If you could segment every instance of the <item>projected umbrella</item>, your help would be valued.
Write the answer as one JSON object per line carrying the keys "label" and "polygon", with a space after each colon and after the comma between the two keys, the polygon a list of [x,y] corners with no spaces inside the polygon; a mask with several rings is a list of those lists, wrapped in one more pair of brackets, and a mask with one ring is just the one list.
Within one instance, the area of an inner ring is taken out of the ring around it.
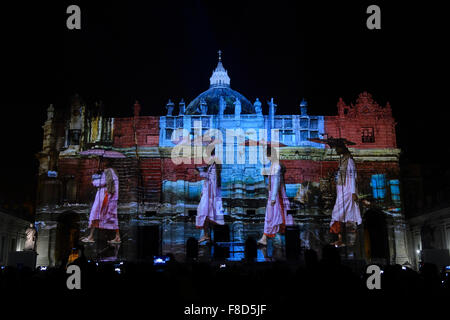
{"label": "projected umbrella", "polygon": [[123,154],[117,151],[112,150],[96,149],[91,149],[80,152],[79,154],[83,156],[97,156],[99,160],[98,161],[98,169],[100,166],[100,159],[105,158],[125,158],[127,157]]}

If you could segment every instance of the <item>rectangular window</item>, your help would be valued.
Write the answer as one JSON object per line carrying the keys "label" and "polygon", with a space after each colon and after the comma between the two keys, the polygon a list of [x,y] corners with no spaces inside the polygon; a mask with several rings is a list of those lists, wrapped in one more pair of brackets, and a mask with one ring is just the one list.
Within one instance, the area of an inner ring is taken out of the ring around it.
{"label": "rectangular window", "polygon": [[174,126],[174,117],[166,117],[166,127],[171,128],[175,127]]}
{"label": "rectangular window", "polygon": [[[177,118],[176,117],[166,116],[166,120],[165,137],[166,141],[171,141],[172,134],[174,131],[176,127]],[[148,135],[147,137],[147,142],[148,140]]]}
{"label": "rectangular window", "polygon": [[318,131],[310,131],[310,137],[311,139],[315,138],[319,138],[319,134]]}
{"label": "rectangular window", "polygon": [[311,119],[310,122],[310,129],[318,129],[318,119]]}
{"label": "rectangular window", "polygon": [[283,126],[283,124],[282,119],[278,118],[275,119],[275,125],[274,123],[275,128],[282,128]]}
{"label": "rectangular window", "polygon": [[300,133],[301,141],[308,141],[306,140],[310,137],[309,136],[308,130],[301,130]]}
{"label": "rectangular window", "polygon": [[375,142],[374,129],[371,127],[362,127],[361,130],[362,142],[365,143],[373,143]]}
{"label": "rectangular window", "polygon": [[[173,117],[167,116],[166,119],[166,141],[171,141],[172,139],[172,134],[175,130],[178,123],[178,119],[177,117]],[[152,141],[152,136],[149,140],[149,136],[147,136],[147,143],[151,144],[148,142]]]}
{"label": "rectangular window", "polygon": [[284,128],[289,129],[293,128],[292,127],[292,118],[286,118],[284,121]]}
{"label": "rectangular window", "polygon": [[301,118],[300,121],[300,127],[303,128],[307,128],[309,127],[309,123],[308,118]]}
{"label": "rectangular window", "polygon": [[274,121],[274,128],[281,129],[285,128],[286,129],[292,129],[293,127],[292,117],[276,117]]}
{"label": "rectangular window", "polygon": [[174,130],[171,128],[167,128],[166,131],[166,140],[171,140],[172,134]]}
{"label": "rectangular window", "polygon": [[177,128],[182,128],[184,127],[183,122],[183,117],[178,117],[177,120]]}

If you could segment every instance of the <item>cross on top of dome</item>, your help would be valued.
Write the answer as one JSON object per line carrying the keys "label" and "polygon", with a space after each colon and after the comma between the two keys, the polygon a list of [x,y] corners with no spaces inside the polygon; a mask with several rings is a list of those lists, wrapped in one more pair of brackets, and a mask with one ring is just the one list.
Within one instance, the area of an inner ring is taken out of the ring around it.
{"label": "cross on top of dome", "polygon": [[221,57],[222,52],[220,49],[218,52],[218,63],[216,69],[214,70],[212,75],[210,79],[210,87],[230,87],[230,78],[227,73],[222,64]]}

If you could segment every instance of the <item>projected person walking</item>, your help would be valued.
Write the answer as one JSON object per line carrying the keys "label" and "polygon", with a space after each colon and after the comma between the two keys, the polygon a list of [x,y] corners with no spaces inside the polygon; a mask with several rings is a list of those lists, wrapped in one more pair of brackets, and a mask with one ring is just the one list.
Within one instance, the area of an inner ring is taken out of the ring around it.
{"label": "projected person walking", "polygon": [[268,238],[272,238],[275,237],[277,233],[283,234],[286,225],[293,225],[293,219],[292,215],[288,215],[287,212],[290,208],[289,200],[286,194],[284,178],[285,167],[279,163],[278,152],[275,148],[267,147],[267,156],[270,158],[271,162],[270,168],[265,172],[269,178],[268,189],[269,187],[268,198],[266,208],[264,228],[264,233],[262,237],[257,243],[266,247]]}
{"label": "projected person walking", "polygon": [[223,210],[221,192],[221,164],[216,160],[214,148],[211,152],[212,157],[211,160],[211,164],[205,167],[196,168],[199,172],[200,176],[204,178],[200,202],[197,209],[196,223],[196,227],[202,229],[202,235],[198,242],[201,243],[210,240],[210,228],[211,224],[224,224],[223,215]]}
{"label": "projected person walking", "polygon": [[89,222],[90,233],[88,237],[81,239],[84,242],[91,243],[95,242],[94,235],[95,228],[111,230],[115,230],[115,238],[109,241],[110,244],[117,244],[121,242],[118,223],[117,210],[117,206],[119,190],[119,180],[117,174],[111,166],[110,160],[106,158],[105,168],[101,175],[94,175],[92,183],[97,189],[95,200],[90,213]]}
{"label": "projected person walking", "polygon": [[342,223],[346,223],[354,228],[350,228],[353,232],[356,231],[355,224],[357,225],[361,224],[361,220],[360,209],[358,204],[358,200],[356,184],[356,180],[357,176],[355,163],[350,152],[344,142],[338,140],[336,143],[329,145],[335,148],[337,154],[341,156],[339,164],[339,169],[336,178],[336,189],[337,193],[336,198],[336,202],[332,212],[332,218],[330,224],[330,232],[338,235],[338,240],[332,243],[336,246],[341,246],[345,245],[342,238]]}

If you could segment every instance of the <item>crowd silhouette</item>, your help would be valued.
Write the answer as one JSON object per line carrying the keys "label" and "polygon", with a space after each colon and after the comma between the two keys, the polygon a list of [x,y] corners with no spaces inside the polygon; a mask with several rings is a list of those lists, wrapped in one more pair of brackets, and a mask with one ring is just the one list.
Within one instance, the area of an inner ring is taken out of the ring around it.
{"label": "crowd silhouette", "polygon": [[72,263],[79,266],[81,270],[81,290],[68,290],[66,284],[66,266],[50,267],[45,270],[25,268],[2,267],[0,274],[0,292],[7,293],[35,292],[40,294],[55,293],[76,296],[90,295],[97,297],[113,296],[119,300],[136,296],[149,302],[155,303],[161,307],[171,304],[171,313],[187,304],[225,304],[229,303],[266,304],[272,306],[272,312],[281,312],[285,306],[297,306],[299,301],[327,301],[334,300],[338,303],[351,297],[371,299],[383,296],[446,295],[450,292],[449,276],[431,264],[424,264],[418,272],[398,265],[382,266],[381,290],[369,290],[366,285],[367,275],[364,268],[355,270],[341,262],[338,249],[332,246],[324,246],[320,260],[315,250],[305,250],[300,259],[295,261],[255,262],[251,259],[233,264],[225,262],[215,263],[197,262],[194,258],[181,262],[172,258],[167,264],[161,266],[148,262],[96,263],[85,258],[82,246],[80,250],[80,257]]}

